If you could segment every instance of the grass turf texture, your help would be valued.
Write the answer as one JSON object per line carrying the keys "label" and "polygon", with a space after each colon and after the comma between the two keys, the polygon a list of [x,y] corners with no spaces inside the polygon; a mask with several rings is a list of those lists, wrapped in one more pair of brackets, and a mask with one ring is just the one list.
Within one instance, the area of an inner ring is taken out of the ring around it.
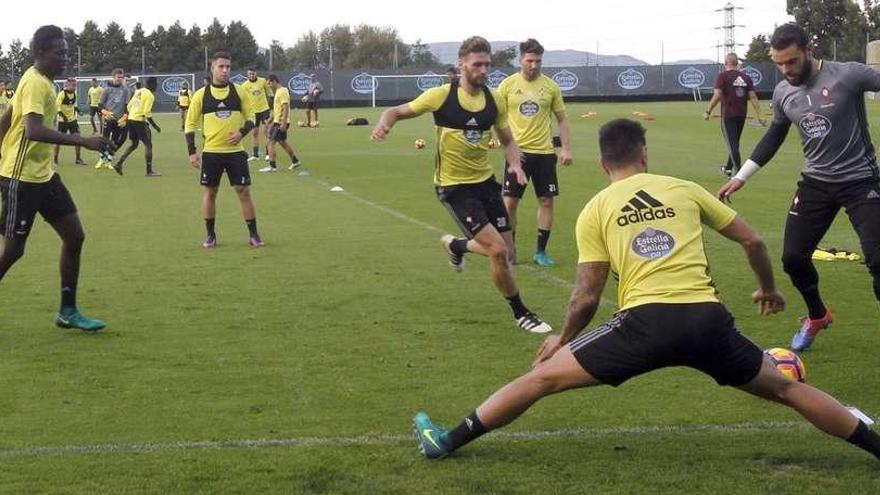
{"label": "grass turf texture", "polygon": [[[409,430],[413,412],[426,408],[437,422],[452,426],[494,390],[527,369],[542,338],[517,330],[506,305],[489,282],[486,260],[472,254],[463,274],[450,271],[435,228],[458,234],[431,188],[433,133],[430,117],[399,123],[386,143],[370,143],[368,127],[344,127],[347,118],[363,115],[376,122],[378,109],[321,110],[321,129],[291,128],[290,140],[311,176],[288,172],[284,156],[275,175],[255,172],[266,162],[252,162],[257,217],[266,248],[250,249],[235,197],[224,177],[218,203],[218,248],[209,252],[198,247],[204,236],[197,172],[189,167],[177,117],[159,117],[164,133],[155,135],[155,166],[165,177],[144,179],[142,150],[126,162],[126,176],[72,165],[73,150],[63,150],[61,174],[77,203],[87,234],[78,300],[85,313],[108,320],[109,328],[95,335],[53,328],[52,320],[58,301],[58,239],[42,221],[34,230],[25,256],[0,284],[4,310],[0,336],[0,493],[577,493],[867,493],[880,491],[880,472],[873,457],[802,425],[795,413],[715,384],[697,372],[673,368],[639,378],[621,387],[574,391],[544,400],[502,433],[474,443],[449,460],[431,464],[420,458]],[[573,223],[584,203],[608,182],[596,165],[598,126],[639,109],[656,116],[647,126],[651,172],[693,179],[713,192],[725,182],[717,170],[725,157],[718,121],[701,121],[702,106],[691,103],[569,105],[576,165],[559,170],[561,192],[549,251],[558,265],[552,269],[519,268],[519,283],[526,304],[560,328],[576,263]],[[712,232],[705,235],[713,276],[743,332],[765,348],[787,345],[804,307],[778,263],[786,214],[802,162],[797,136],[792,135],[771,165],[734,197],[734,205],[768,242],[790,309],[772,318],[759,318],[748,297],[755,286],[741,249]],[[863,264],[819,263],[823,292],[838,321],[805,356],[809,381],[867,412],[880,413],[874,358],[878,311]],[[530,261],[535,242],[535,200],[530,187],[520,207],[518,246],[520,261]],[[841,214],[823,244],[862,251],[845,215]],[[763,131],[746,127],[742,147],[747,155]],[[288,442],[226,445],[221,442],[259,439]],[[591,327],[609,316],[615,307],[605,304]],[[429,139],[425,151],[412,148],[418,137]],[[616,285],[610,282],[605,298],[616,300]],[[599,112],[596,119],[577,118],[588,109]],[[329,193],[330,185],[342,185],[346,193]],[[500,169],[501,151],[493,151],[493,161]]]}

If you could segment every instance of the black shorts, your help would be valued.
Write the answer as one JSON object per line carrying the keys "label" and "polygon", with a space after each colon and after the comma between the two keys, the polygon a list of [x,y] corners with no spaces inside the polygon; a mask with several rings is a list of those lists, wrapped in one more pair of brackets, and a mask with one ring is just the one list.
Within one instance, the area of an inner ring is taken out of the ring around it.
{"label": "black shorts", "polygon": [[95,106],[91,106],[93,107],[90,107],[90,116],[95,116],[100,114],[100,110],[99,107]]}
{"label": "black shorts", "polygon": [[[523,153],[524,161],[522,167],[528,179],[533,183],[536,197],[552,197],[559,195],[559,190],[556,170],[557,156],[553,154],[543,154]],[[503,188],[502,192],[504,196],[520,198],[523,196],[526,186],[519,184],[507,170],[507,163],[505,163],[505,170]]]}
{"label": "black shorts", "polygon": [[306,108],[309,110],[317,110],[318,106],[318,101],[317,101],[310,99],[306,102]]}
{"label": "black shorts", "polygon": [[77,121],[71,121],[69,122],[58,122],[57,127],[58,132],[62,133],[75,134],[79,134],[79,126]]}
{"label": "black shorts", "polygon": [[269,129],[268,136],[269,139],[276,142],[285,142],[287,139],[287,130],[282,131],[279,123],[273,123]]}
{"label": "black shorts", "polygon": [[0,194],[2,194],[2,213],[0,213],[0,233],[5,237],[21,236],[28,237],[37,213],[50,223],[77,212],[73,199],[61,180],[60,176],[56,172],[47,183],[36,183],[24,182],[7,178],[0,178]]}
{"label": "black shorts", "polygon": [[187,112],[189,107],[188,106],[184,106],[178,105],[179,109],[183,112]]}
{"label": "black shorts", "polygon": [[214,187],[218,187],[224,171],[226,172],[229,182],[231,186],[247,186],[251,185],[251,179],[247,161],[248,157],[246,152],[240,151],[241,152],[225,153],[203,152],[200,180],[200,184],[204,186]]}
{"label": "black shorts", "polygon": [[664,304],[652,303],[621,311],[595,330],[576,338],[569,345],[575,357],[584,369],[602,383],[617,386],[631,378],[654,370],[672,366],[687,366],[709,374],[720,385],[741,386],[753,380],[760,370],[763,360],[763,351],[738,331],[734,324],[734,318],[721,303]]}
{"label": "black shorts", "polygon": [[152,146],[151,131],[146,121],[134,121],[130,120],[127,125],[129,129],[129,137],[133,145],[137,145],[138,142],[142,142],[147,146]]}
{"label": "black shorts", "polygon": [[463,184],[448,186],[439,186],[435,187],[438,198],[447,209],[461,230],[468,238],[472,238],[487,225],[492,223],[499,232],[511,231],[508,214],[501,197],[501,185],[492,177],[483,182],[474,184]]}
{"label": "black shorts", "polygon": [[255,115],[255,119],[254,121],[256,125],[264,124],[268,122],[270,117],[270,110],[266,110],[262,112],[257,112]]}

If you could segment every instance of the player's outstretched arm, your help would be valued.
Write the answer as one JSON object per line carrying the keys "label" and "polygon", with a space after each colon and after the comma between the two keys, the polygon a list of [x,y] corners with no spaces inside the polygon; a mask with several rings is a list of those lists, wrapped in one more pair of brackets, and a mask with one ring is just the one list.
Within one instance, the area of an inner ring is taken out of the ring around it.
{"label": "player's outstretched arm", "polygon": [[770,161],[785,141],[791,124],[789,120],[779,121],[774,119],[767,131],[756,146],[750,157],[743,165],[739,172],[722,187],[717,194],[718,198],[724,201],[729,201],[732,194],[743,187],[747,180]]}
{"label": "player's outstretched arm", "polygon": [[746,253],[750,267],[755,274],[758,284],[758,288],[752,296],[753,300],[758,306],[759,314],[768,315],[783,311],[785,304],[784,298],[776,287],[770,257],[766,245],[761,238],[745,221],[741,216],[736,216],[728,226],[720,230],[721,234],[730,239],[738,242]]}
{"label": "player's outstretched arm", "polygon": [[535,366],[548,359],[562,346],[567,344],[588,325],[595,315],[601,300],[601,296],[606,283],[610,267],[609,262],[585,262],[577,265],[576,283],[570,298],[562,335],[549,335],[542,345],[533,364]]}
{"label": "player's outstretched arm", "polygon": [[4,139],[6,134],[11,125],[12,105],[10,104],[0,116],[0,144]]}
{"label": "player's outstretched arm", "polygon": [[376,141],[380,141],[385,139],[397,121],[411,119],[420,115],[412,110],[409,103],[406,103],[401,105],[390,108],[382,113],[379,120],[374,128],[372,132],[371,138]]}
{"label": "player's outstretched arm", "polygon": [[115,147],[109,139],[100,136],[84,137],[79,134],[63,134],[55,130],[47,128],[43,125],[43,116],[38,114],[31,113],[26,116],[25,121],[25,137],[32,140],[51,144],[70,145],[78,145],[94,151],[114,151]]}

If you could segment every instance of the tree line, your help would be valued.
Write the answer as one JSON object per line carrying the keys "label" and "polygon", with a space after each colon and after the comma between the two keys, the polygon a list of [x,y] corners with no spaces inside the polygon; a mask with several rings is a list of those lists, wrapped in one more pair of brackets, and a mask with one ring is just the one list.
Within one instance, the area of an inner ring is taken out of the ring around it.
{"label": "tree line", "polygon": [[[810,36],[814,47],[815,56],[822,59],[865,62],[867,42],[880,39],[880,3],[876,0],[864,0],[860,3],[852,0],[787,0],[787,13],[793,16],[796,23],[804,28]],[[746,61],[757,63],[762,62],[771,62],[768,52],[770,48],[770,34],[759,34],[752,39],[745,57]]]}
{"label": "tree line", "polygon": [[[69,27],[63,27],[69,50],[68,75],[106,74],[117,66],[134,73],[197,72],[206,70],[206,58],[220,50],[228,51],[237,67],[253,66],[259,70],[282,69],[352,68],[381,69],[404,67],[429,67],[438,65],[439,61],[420,40],[410,44],[404,42],[395,28],[360,25],[337,24],[317,32],[311,31],[304,34],[290,47],[277,40],[272,40],[269,47],[260,48],[248,26],[239,20],[225,25],[215,18],[205,29],[195,25],[185,29],[178,21],[166,27],[160,25],[148,34],[139,22],[128,34],[116,21],[102,27],[89,19],[78,32]],[[18,77],[32,62],[28,41],[15,39],[6,47],[0,46],[0,77]]]}

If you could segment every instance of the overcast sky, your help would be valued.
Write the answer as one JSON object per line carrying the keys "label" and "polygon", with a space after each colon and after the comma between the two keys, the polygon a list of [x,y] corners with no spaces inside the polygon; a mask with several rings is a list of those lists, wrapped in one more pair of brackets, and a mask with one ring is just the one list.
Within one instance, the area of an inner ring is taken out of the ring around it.
{"label": "overcast sky", "polygon": [[[715,60],[718,53],[716,46],[723,38],[721,31],[714,28],[723,24],[722,1],[655,0],[591,1],[532,0],[433,2],[390,0],[383,1],[273,1],[213,0],[209,3],[160,0],[149,1],[111,0],[96,2],[40,1],[27,9],[13,2],[0,18],[0,42],[5,50],[12,39],[18,38],[27,43],[37,26],[52,23],[79,31],[89,17],[102,26],[114,20],[129,32],[140,21],[148,33],[159,24],[170,25],[177,18],[186,29],[194,23],[204,28],[212,21],[211,12],[224,13],[217,16],[223,23],[240,19],[248,25],[261,46],[267,46],[273,38],[290,47],[308,29],[318,30],[336,23],[367,24],[396,27],[405,42],[458,41],[476,33],[492,40],[518,40],[534,36],[549,49],[575,49],[596,52],[607,54],[628,54],[651,63],[698,58]],[[735,22],[744,26],[736,29],[737,43],[748,44],[754,34],[770,32],[777,25],[788,21],[784,0],[738,0]],[[740,47],[738,52],[743,55],[747,47]],[[466,11],[454,5],[468,6]]]}

